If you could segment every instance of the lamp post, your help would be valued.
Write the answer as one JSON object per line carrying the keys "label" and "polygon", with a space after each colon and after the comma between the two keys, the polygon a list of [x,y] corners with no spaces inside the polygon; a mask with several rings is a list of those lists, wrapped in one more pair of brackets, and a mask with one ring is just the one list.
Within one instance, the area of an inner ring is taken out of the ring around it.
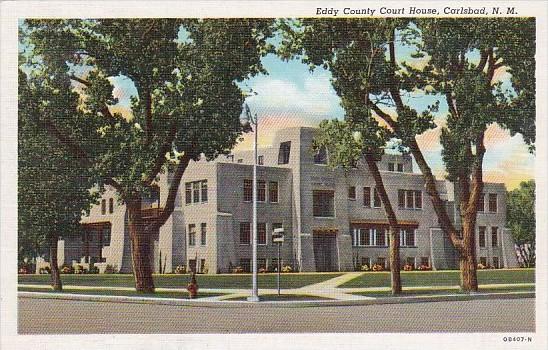
{"label": "lamp post", "polygon": [[253,204],[252,237],[252,287],[251,294],[247,300],[252,302],[256,302],[260,300],[258,295],[257,256],[257,167],[258,157],[257,152],[258,130],[258,117],[256,113],[253,117],[247,104],[245,104],[245,122],[254,126],[253,160],[253,167],[252,194],[253,198],[252,202]]}

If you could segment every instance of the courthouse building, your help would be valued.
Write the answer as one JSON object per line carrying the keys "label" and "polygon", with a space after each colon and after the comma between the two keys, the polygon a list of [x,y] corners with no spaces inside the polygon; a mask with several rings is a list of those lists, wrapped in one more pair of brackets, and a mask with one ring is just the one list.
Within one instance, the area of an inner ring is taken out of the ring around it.
{"label": "courthouse building", "polygon": [[[312,151],[312,141],[317,128],[294,127],[278,131],[271,147],[258,150],[258,265],[271,271],[277,264],[277,246],[271,241],[274,228],[284,227],[285,235],[281,256],[283,264],[300,271],[350,271],[362,265],[380,264],[388,268],[388,223],[372,177],[365,164],[358,163],[355,169],[346,170],[327,168],[327,153]],[[205,161],[191,162],[182,178],[173,214],[154,237],[154,269],[158,272],[171,272],[179,265],[206,273],[226,273],[238,266],[250,271],[252,251],[251,241],[253,152],[240,152],[209,162]],[[378,164],[388,194],[400,223],[401,261],[416,267],[423,265],[436,269],[459,268],[456,252],[440,227],[420,174],[414,172],[412,157],[386,154]],[[60,243],[60,259],[66,263],[85,261],[111,265],[121,272],[131,272],[131,248],[128,234],[126,207],[118,202],[114,191],[107,189],[98,205],[92,208],[90,215],[82,218],[82,235],[64,238]],[[477,219],[476,240],[478,263],[499,268],[517,266],[513,240],[506,225],[506,192],[504,184],[486,183]],[[452,219],[459,227],[458,192],[450,182],[438,180],[436,185]],[[162,208],[168,192],[170,176],[163,176],[159,184],[158,192],[143,202],[147,217],[157,215]]]}

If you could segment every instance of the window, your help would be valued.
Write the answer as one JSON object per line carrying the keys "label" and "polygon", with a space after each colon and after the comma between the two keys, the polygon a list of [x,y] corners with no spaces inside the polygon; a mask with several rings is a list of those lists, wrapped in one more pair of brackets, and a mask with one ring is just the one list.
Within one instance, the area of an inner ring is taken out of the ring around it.
{"label": "window", "polygon": [[416,246],[415,237],[416,237],[415,230],[416,229],[401,229],[400,232],[400,246],[405,247],[412,247]]}
{"label": "window", "polygon": [[422,191],[415,191],[415,208],[418,209],[422,209]]}
{"label": "window", "polygon": [[386,258],[382,257],[378,257],[377,260],[376,264],[383,266],[385,269],[386,267]]}
{"label": "window", "polygon": [[491,230],[491,239],[492,247],[497,247],[498,245],[498,227],[492,227]]}
{"label": "window", "polygon": [[241,222],[240,225],[240,245],[249,245],[251,240],[251,226],[249,222]]}
{"label": "window", "polygon": [[207,224],[205,223],[201,223],[201,238],[200,243],[202,246],[206,245],[207,235]]}
{"label": "window", "polygon": [[264,157],[263,155],[259,155],[258,158],[258,165],[264,165]]}
{"label": "window", "polygon": [[397,171],[400,172],[404,172],[404,168],[402,163],[398,163],[397,166]]}
{"label": "window", "polygon": [[101,204],[101,214],[104,215],[106,214],[106,200],[104,199],[102,199]]}
{"label": "window", "polygon": [[415,257],[407,257],[406,260],[406,264],[415,267]]}
{"label": "window", "polygon": [[479,247],[484,248],[486,245],[486,227],[484,226],[480,226],[479,229]]}
{"label": "window", "polygon": [[104,228],[102,234],[102,238],[103,246],[110,246],[111,236],[111,229],[110,227],[108,228]]}
{"label": "window", "polygon": [[186,183],[185,186],[185,203],[188,204],[192,203],[192,187],[191,189],[192,184],[190,183]]}
{"label": "window", "polygon": [[206,261],[205,259],[201,259],[200,262],[200,268],[199,272],[204,273],[205,271],[205,261]]}
{"label": "window", "polygon": [[369,229],[359,229],[359,238],[358,245],[361,246],[371,246],[371,233]]}
{"label": "window", "polygon": [[278,160],[278,164],[288,164],[289,162],[291,146],[291,141],[286,141],[288,142],[282,142],[280,145]]}
{"label": "window", "polygon": [[257,265],[258,269],[262,269],[266,270],[266,259],[264,258],[258,258],[257,261]]}
{"label": "window", "polygon": [[313,191],[313,216],[318,217],[334,217],[334,191]]}
{"label": "window", "polygon": [[371,207],[371,188],[369,187],[364,187],[363,190],[364,195],[363,204],[366,207]]}
{"label": "window", "polygon": [[249,180],[245,179],[243,185],[243,197],[244,202],[250,202],[252,201],[253,195],[252,180]]}
{"label": "window", "polygon": [[382,229],[377,229],[379,230],[375,230],[375,245],[378,246],[386,246],[386,232]]}
{"label": "window", "polygon": [[500,265],[499,258],[497,257],[493,257],[492,259],[493,263],[493,267],[495,268],[499,268],[501,267]]}
{"label": "window", "polygon": [[196,261],[195,259],[191,259],[190,261],[189,259],[189,269],[194,272],[196,272]]}
{"label": "window", "polygon": [[266,223],[257,223],[257,244],[260,245],[265,245],[267,244],[266,237]]}
{"label": "window", "polygon": [[405,195],[406,191],[404,190],[399,189],[398,192],[398,207],[400,208],[404,208],[405,206]]}
{"label": "window", "polygon": [[203,180],[202,182],[201,180],[201,202],[207,202],[208,200],[208,193],[207,180]]}
{"label": "window", "polygon": [[195,246],[196,244],[196,231],[195,224],[189,224],[188,227],[188,245],[191,246]]}
{"label": "window", "polygon": [[269,199],[270,203],[278,203],[278,182],[271,182],[273,181],[269,182]]}
{"label": "window", "polygon": [[429,258],[427,257],[421,257],[420,262],[422,267],[423,266],[429,267],[430,265]]}
{"label": "window", "polygon": [[185,203],[187,204],[203,202],[208,202],[208,197],[207,180],[198,181],[190,182],[185,183]]}
{"label": "window", "polygon": [[314,156],[314,163],[317,164],[323,165],[327,164],[328,160],[327,155],[327,149],[323,146],[319,148],[317,152]]}
{"label": "window", "polygon": [[401,209],[422,209],[423,204],[422,201],[422,191],[408,190],[398,189],[398,207]]}
{"label": "window", "polygon": [[485,195],[483,192],[480,196],[478,206],[478,212],[484,212],[485,208]]}
{"label": "window", "polygon": [[233,154],[229,154],[228,156],[227,154],[227,160],[232,161],[230,162],[234,162],[234,156]]}
{"label": "window", "polygon": [[193,182],[192,185],[192,191],[193,199],[193,203],[198,203],[200,199],[200,183],[198,182]]}
{"label": "window", "polygon": [[239,159],[237,159],[237,163],[243,163],[243,159],[241,158]]}
{"label": "window", "polygon": [[348,199],[352,200],[356,200],[356,187],[354,186],[350,186],[348,189]]}
{"label": "window", "polygon": [[110,198],[109,201],[109,213],[111,213],[112,214],[114,210],[114,205],[113,198]]}
{"label": "window", "polygon": [[493,213],[496,213],[497,211],[497,194],[489,194],[489,211]]}
{"label": "window", "polygon": [[381,199],[376,188],[374,188],[374,202],[373,204],[374,208],[380,208],[381,206]]}
{"label": "window", "polygon": [[388,171],[392,171],[391,172],[395,171],[395,163],[388,163]]}
{"label": "window", "polygon": [[265,181],[257,181],[257,201],[260,202],[265,202],[266,200],[266,185]]}
{"label": "window", "polygon": [[250,259],[248,258],[241,258],[239,264],[241,268],[242,268],[244,272],[248,272],[248,274],[251,270],[251,266]]}

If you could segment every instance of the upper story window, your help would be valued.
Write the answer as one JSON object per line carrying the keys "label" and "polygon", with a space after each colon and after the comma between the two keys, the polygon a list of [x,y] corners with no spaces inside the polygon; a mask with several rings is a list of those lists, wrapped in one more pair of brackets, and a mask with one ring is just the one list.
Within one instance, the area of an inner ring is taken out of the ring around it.
{"label": "upper story window", "polygon": [[364,187],[363,190],[364,197],[363,198],[363,205],[366,207],[371,207],[371,188],[369,187]]}
{"label": "upper story window", "polygon": [[266,185],[265,181],[257,181],[257,201],[260,202],[265,202],[266,200]]}
{"label": "upper story window", "polygon": [[314,163],[317,164],[323,165],[327,164],[328,160],[327,151],[326,147],[323,146],[319,148],[317,152],[314,156]]}
{"label": "upper story window", "polygon": [[270,183],[269,181],[269,199],[270,203],[278,203],[279,200],[278,195],[279,191],[278,190],[278,182],[271,181]]}
{"label": "upper story window", "polygon": [[422,209],[422,191],[408,190],[398,189],[398,207],[401,209]]}
{"label": "upper story window", "polygon": [[101,202],[101,214],[104,215],[106,214],[106,199],[102,199]]}
{"label": "upper story window", "polygon": [[266,235],[266,223],[257,223],[257,244],[260,245],[265,245],[267,244]]}
{"label": "upper story window", "polygon": [[287,164],[289,163],[291,147],[291,141],[285,141],[287,142],[282,142],[280,145],[278,160],[278,164]]}
{"label": "upper story window", "polygon": [[195,224],[189,224],[188,227],[188,245],[191,246],[195,246],[196,244],[196,229]]}
{"label": "upper story window", "polygon": [[243,192],[244,202],[251,202],[253,198],[253,193],[252,180],[244,179],[243,188]]}
{"label": "upper story window", "polygon": [[207,239],[207,224],[205,223],[201,223],[201,229],[200,227],[201,237],[200,243],[202,246],[206,245]]}
{"label": "upper story window", "polygon": [[350,186],[348,189],[348,199],[352,200],[356,200],[356,187],[354,186]]}
{"label": "upper story window", "polygon": [[112,214],[114,210],[114,203],[113,198],[110,198],[109,201],[109,213],[111,213]]}
{"label": "upper story window", "polygon": [[376,188],[374,188],[373,204],[374,208],[380,208],[381,206],[381,199],[379,194]]}
{"label": "upper story window", "polygon": [[398,163],[397,166],[397,171],[400,172],[404,172],[404,168],[403,163]]}
{"label": "upper story window", "polygon": [[479,246],[479,247],[484,248],[486,245],[486,227],[484,226],[479,226],[478,240]]}
{"label": "upper story window", "polygon": [[498,245],[498,227],[492,227],[491,230],[491,239],[492,247],[497,247]]}
{"label": "upper story window", "polygon": [[397,163],[389,162],[388,165],[388,171],[395,172],[395,171],[399,172],[403,172],[404,170],[404,168],[403,163]]}
{"label": "upper story window", "polygon": [[208,200],[208,195],[207,180],[200,180],[202,181],[197,181],[185,183],[185,202],[187,205],[192,203],[207,202]]}
{"label": "upper story window", "polygon": [[490,193],[489,196],[489,212],[496,213],[497,211],[497,194],[495,193]]}
{"label": "upper story window", "polygon": [[334,217],[334,191],[321,190],[313,191],[313,216],[318,217]]}
{"label": "upper story window", "polygon": [[390,162],[389,164],[388,162],[388,171],[393,171],[391,172],[395,171],[395,163]]}
{"label": "upper story window", "polygon": [[478,212],[484,212],[485,208],[485,195],[486,194],[482,193],[479,198],[478,207]]}
{"label": "upper story window", "polygon": [[234,162],[234,156],[233,154],[229,154],[228,156],[227,154],[227,159],[232,162]]}
{"label": "upper story window", "polygon": [[240,225],[240,245],[249,245],[251,240],[251,226],[249,222],[241,222]]}
{"label": "upper story window", "polygon": [[259,155],[258,158],[258,165],[264,165],[264,157],[263,155]]}
{"label": "upper story window", "polygon": [[237,159],[237,163],[243,163],[243,159],[241,158],[239,159]]}

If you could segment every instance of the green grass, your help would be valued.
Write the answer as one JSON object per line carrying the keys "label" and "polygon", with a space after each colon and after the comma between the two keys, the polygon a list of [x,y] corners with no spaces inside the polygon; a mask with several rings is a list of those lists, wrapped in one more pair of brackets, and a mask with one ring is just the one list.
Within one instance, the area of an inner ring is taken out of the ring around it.
{"label": "green grass", "polygon": [[[405,287],[418,286],[454,286],[459,285],[459,280],[460,272],[456,270],[449,270],[447,271],[425,271],[401,272],[402,285]],[[501,269],[499,270],[478,270],[478,280],[479,284],[495,284],[518,283],[535,283],[535,269],[525,269],[507,270]],[[339,286],[342,288],[365,287],[390,287],[390,272],[368,272]]]}
{"label": "green grass", "polygon": [[[426,290],[404,290],[400,296],[411,296],[434,295],[459,294],[465,294],[458,289],[444,288],[438,288],[440,289]],[[535,286],[510,286],[512,287],[496,288],[480,288],[478,293],[497,293],[520,292],[535,292]],[[392,297],[391,291],[365,291],[363,292],[356,292],[350,294],[372,297]]]}
{"label": "green grass", "polygon": [[[167,292],[145,293],[140,293],[135,291],[113,290],[108,290],[92,289],[84,290],[78,289],[64,288],[63,291],[54,293],[76,294],[89,295],[127,296],[149,297],[160,298],[189,299],[187,292]],[[55,292],[51,288],[32,288],[18,287],[18,291],[33,292],[46,292],[53,293]],[[219,293],[210,293],[198,292],[198,298],[217,296],[224,295]]]}
{"label": "green grass", "polygon": [[[311,300],[309,301],[320,300],[332,300],[334,299],[324,297],[307,295],[297,294],[283,294],[279,295],[276,294],[272,295],[260,295],[261,301],[306,301]],[[238,301],[243,301],[247,300],[247,297],[236,297],[232,298],[225,299],[227,300]]]}
{"label": "green grass", "polygon": [[[129,274],[88,274],[84,275],[66,274],[62,274],[61,279],[65,285],[94,286],[134,287],[134,282],[133,275]],[[251,274],[228,274],[224,275],[197,275],[196,279],[200,288],[251,288]],[[341,273],[289,273],[281,275],[281,289],[299,288],[307,285],[321,282],[341,275]],[[172,275],[154,275],[154,282],[156,287],[161,288],[185,288],[190,279],[188,274],[179,275],[174,274]],[[50,275],[18,275],[18,284],[41,284],[48,285],[50,282]],[[258,280],[259,288],[276,288],[276,274],[258,274]]]}

